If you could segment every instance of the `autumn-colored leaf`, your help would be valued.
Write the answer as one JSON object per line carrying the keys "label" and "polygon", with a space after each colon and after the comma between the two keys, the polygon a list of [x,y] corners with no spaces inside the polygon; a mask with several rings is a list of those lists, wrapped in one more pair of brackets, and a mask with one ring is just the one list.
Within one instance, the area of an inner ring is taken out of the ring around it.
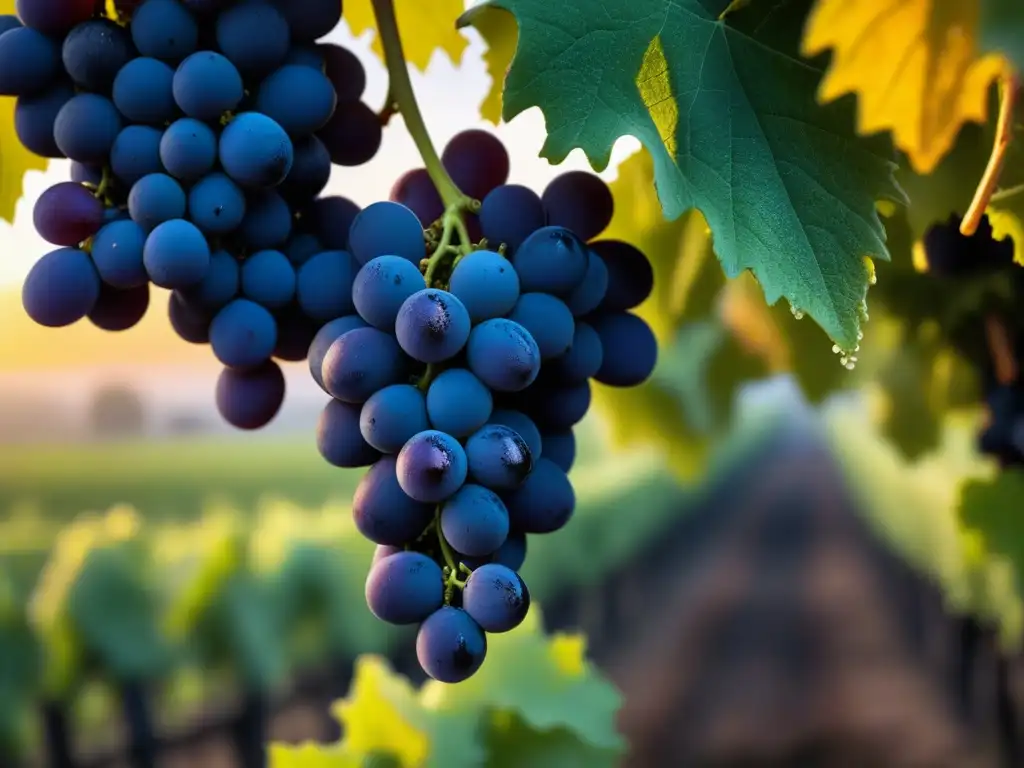
{"label": "autumn-colored leaf", "polygon": [[809,56],[832,49],[832,63],[820,89],[819,98],[826,102],[852,92],[859,97],[858,129],[863,135],[891,129],[895,141],[919,173],[929,173],[952,147],[961,126],[967,122],[986,122],[988,115],[988,88],[1007,66],[1001,55],[983,53],[979,41],[979,7],[978,2],[925,0],[818,0],[808,20],[802,50]]}
{"label": "autumn-colored leaf", "polygon": [[[459,62],[468,44],[467,39],[455,28],[455,21],[465,8],[463,0],[397,0],[395,4],[397,21],[407,61],[421,71],[425,71],[435,51],[441,50],[455,63]],[[344,0],[344,17],[354,35],[358,36],[369,30],[375,30],[376,24],[370,0]],[[372,50],[383,62],[383,52],[379,35],[373,41]]]}
{"label": "autumn-colored leaf", "polygon": [[502,8],[491,6],[479,6],[472,9],[462,17],[462,24],[472,23],[488,45],[488,49],[483,58],[492,81],[491,86],[480,108],[481,116],[495,124],[500,123],[502,108],[502,93],[506,74],[513,58],[518,40],[518,28],[512,14]]}

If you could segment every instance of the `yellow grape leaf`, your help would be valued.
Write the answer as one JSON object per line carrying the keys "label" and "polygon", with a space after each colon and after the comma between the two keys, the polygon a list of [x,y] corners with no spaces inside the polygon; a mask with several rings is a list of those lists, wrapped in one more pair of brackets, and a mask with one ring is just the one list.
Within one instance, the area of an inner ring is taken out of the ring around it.
{"label": "yellow grape leaf", "polygon": [[[400,768],[475,768],[484,764],[485,752],[478,733],[482,711],[476,711],[476,718],[469,713],[454,710],[442,699],[426,690],[416,691],[408,680],[393,673],[382,658],[375,656],[362,656],[357,661],[349,697],[335,704],[334,713],[343,725],[345,735],[341,746],[352,755],[390,754],[396,758],[395,764]],[[462,689],[458,686],[452,688],[456,694]]]}
{"label": "yellow grape leaf", "polygon": [[[464,10],[464,0],[397,0],[395,4],[398,27],[406,60],[421,71],[425,71],[435,51],[441,49],[455,64],[459,62],[468,44],[467,39],[456,29],[455,21]],[[375,30],[377,25],[370,0],[344,0],[344,17],[354,35],[358,36],[369,30]],[[383,50],[378,34],[372,44],[372,50],[383,62]]]}
{"label": "yellow grape leaf", "polygon": [[896,145],[906,153],[915,170],[929,174],[953,145],[959,128],[966,122],[986,123],[988,116],[988,88],[1008,67],[1002,56],[981,52],[978,41],[979,3],[969,0],[818,0],[805,27],[803,53],[812,56],[832,49],[832,61],[818,93],[821,101],[831,101],[851,92],[859,95],[858,131],[864,135],[891,129]]}
{"label": "yellow grape leaf", "polygon": [[480,108],[481,116],[496,125],[500,123],[502,110],[502,94],[506,75],[515,53],[518,41],[518,28],[514,16],[506,10],[495,6],[479,6],[468,11],[462,18],[464,23],[472,17],[472,23],[489,47],[483,57],[488,73],[492,79],[491,86]]}
{"label": "yellow grape leaf", "polygon": [[369,768],[368,762],[351,754],[338,745],[327,745],[308,743],[295,746],[275,743],[268,746],[269,768]]}

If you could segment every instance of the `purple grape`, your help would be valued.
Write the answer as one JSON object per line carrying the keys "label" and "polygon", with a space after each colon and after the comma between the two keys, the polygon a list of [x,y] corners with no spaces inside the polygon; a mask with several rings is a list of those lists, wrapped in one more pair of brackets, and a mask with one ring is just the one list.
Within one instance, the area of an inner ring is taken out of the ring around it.
{"label": "purple grape", "polygon": [[410,296],[400,307],[395,324],[395,334],[402,349],[412,358],[424,363],[438,363],[452,358],[462,350],[470,337],[471,323],[468,312],[460,300],[451,293],[437,289],[424,289]]}
{"label": "purple grape", "polygon": [[444,599],[444,582],[442,570],[437,563],[425,555],[417,552],[403,551],[381,559],[371,565],[366,582],[365,594],[368,607],[376,617],[391,624],[400,625],[419,623],[442,607]]}
{"label": "purple grape", "polygon": [[432,679],[451,684],[461,682],[472,676],[480,667],[486,655],[487,641],[483,631],[464,610],[445,605],[426,619],[418,631],[416,645],[417,657],[422,668]]}
{"label": "purple grape", "polygon": [[369,468],[357,487],[352,502],[352,513],[356,527],[364,537],[377,544],[401,546],[416,539],[430,523],[434,516],[434,505],[419,502],[409,497],[400,486],[397,475],[397,459],[392,456],[383,456]]}
{"label": "purple grape", "polygon": [[282,370],[276,363],[268,361],[258,367],[242,371],[226,367],[219,376],[216,387],[216,402],[219,413],[231,425],[244,430],[255,430],[266,426],[278,413],[284,400],[286,385]]}
{"label": "purple grape", "polygon": [[440,520],[442,532],[446,540],[459,552],[471,557],[482,557],[490,555],[497,551],[508,536],[510,524],[508,512],[499,496],[491,490],[478,485],[466,484],[443,503]]}
{"label": "purple grape", "polygon": [[485,632],[498,633],[509,631],[520,625],[527,615],[530,605],[530,594],[520,575],[502,564],[490,563],[481,566],[470,574],[463,590],[463,609]]}
{"label": "purple grape", "polygon": [[45,190],[36,201],[33,212],[33,219],[36,230],[46,240],[56,245],[75,246],[97,233],[104,224],[104,207],[101,201],[95,197],[91,191],[79,183],[69,181],[56,184]]}
{"label": "purple grape", "polygon": [[442,162],[457,187],[465,194],[472,198],[482,200],[494,189],[507,181],[510,170],[510,158],[501,140],[492,134],[477,128],[457,133],[447,144],[442,153]]}
{"label": "purple grape", "polygon": [[145,315],[150,303],[150,289],[148,284],[126,289],[115,288],[103,283],[97,300],[87,317],[92,324],[104,331],[113,332],[125,331],[137,325]]}
{"label": "purple grape", "polygon": [[332,399],[325,407],[317,422],[317,445],[322,457],[332,465],[345,468],[357,468],[371,465],[380,458],[380,453],[366,441],[360,431],[360,406]]}
{"label": "purple grape", "polygon": [[415,435],[404,445],[398,455],[396,467],[398,482],[405,493],[412,498],[424,503],[438,503],[453,495],[465,483],[468,468],[466,452],[456,439],[450,435],[436,430],[426,430]]}
{"label": "purple grape", "polygon": [[475,482],[485,487],[495,490],[509,490],[520,487],[529,475],[535,463],[528,445],[521,435],[509,427],[499,424],[487,424],[468,438],[465,449],[467,460],[469,477]]}
{"label": "purple grape", "polygon": [[24,282],[22,292],[23,305],[30,318],[38,324],[48,327],[61,327],[70,325],[86,317],[93,309],[99,297],[101,281],[88,254],[76,248],[63,248],[47,253],[34,264]]}
{"label": "purple grape", "polygon": [[607,184],[596,175],[583,171],[570,171],[560,175],[551,181],[544,191],[542,199],[549,224],[564,227],[574,232],[585,242],[597,236],[610,224],[614,210],[614,200]]}

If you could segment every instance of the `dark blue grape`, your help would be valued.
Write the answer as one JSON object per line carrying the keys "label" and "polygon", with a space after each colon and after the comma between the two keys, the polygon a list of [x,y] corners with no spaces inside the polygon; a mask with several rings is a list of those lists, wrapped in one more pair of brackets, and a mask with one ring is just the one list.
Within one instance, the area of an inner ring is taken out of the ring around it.
{"label": "dark blue grape", "polygon": [[549,433],[542,433],[542,454],[544,458],[552,462],[567,474],[574,464],[576,453],[576,442],[574,433],[571,429],[565,431]]}
{"label": "dark blue grape", "polygon": [[565,303],[576,317],[587,315],[597,309],[605,298],[609,287],[609,276],[608,269],[603,259],[591,249],[588,253],[588,266],[582,282],[571,292],[565,297]]}
{"label": "dark blue grape", "polygon": [[398,455],[397,464],[398,481],[403,491],[412,498],[425,503],[437,503],[453,495],[465,482],[467,475],[467,460],[465,451],[454,436],[435,430],[426,430],[415,435],[404,445]]}
{"label": "dark blue grape", "polygon": [[63,36],[74,26],[90,18],[96,10],[96,0],[15,0],[15,12],[24,25],[53,36]]}
{"label": "dark blue grape", "polygon": [[313,231],[327,250],[348,250],[351,226],[361,210],[357,204],[346,198],[334,196],[317,199],[313,204],[309,213]]}
{"label": "dark blue grape", "polygon": [[591,325],[577,320],[572,343],[568,351],[561,356],[545,364],[545,372],[550,371],[559,383],[569,385],[581,384],[598,374],[603,362],[603,346],[600,337]]}
{"label": "dark blue grape", "polygon": [[292,230],[292,214],[287,202],[275,192],[267,191],[250,195],[247,201],[246,214],[240,226],[240,234],[246,246],[251,249],[258,250],[278,247],[286,242]]}
{"label": "dark blue grape", "polygon": [[175,0],[146,0],[133,14],[130,27],[132,38],[136,47],[141,55],[162,60],[173,64],[177,64],[195,51],[199,40],[199,30],[196,20],[185,7]]}
{"label": "dark blue grape", "polygon": [[148,284],[126,289],[119,289],[103,283],[96,302],[87,317],[94,326],[108,332],[121,332],[134,327],[142,320],[148,310],[150,299],[150,290]]}
{"label": "dark blue grape", "polygon": [[307,357],[309,346],[319,329],[319,325],[306,316],[299,308],[293,304],[276,313],[276,318],[278,326],[278,339],[274,352],[274,357],[280,361],[296,362],[305,361]]}
{"label": "dark blue grape", "polygon": [[360,101],[365,90],[366,84],[366,77],[365,68],[360,60],[356,55],[346,48],[329,43],[322,43],[315,46],[323,58],[323,70],[335,89],[339,103],[352,103]]}
{"label": "dark blue grape", "polygon": [[233,255],[223,249],[211,253],[209,266],[202,280],[187,290],[188,300],[210,310],[217,310],[224,306],[238,295],[241,281],[239,264]]}
{"label": "dark blue grape", "polygon": [[535,381],[540,370],[541,356],[536,342],[528,331],[519,324],[505,318],[497,318],[482,322],[472,330],[467,346],[467,360],[470,370],[495,392],[517,392],[523,390]]}
{"label": "dark blue grape", "polygon": [[397,454],[401,449],[413,436],[430,428],[427,416],[427,408],[424,396],[420,388],[407,384],[394,384],[375,392],[363,405],[359,419],[360,431],[367,442],[382,453]]}
{"label": "dark blue grape", "polygon": [[160,159],[169,174],[181,180],[194,181],[204,176],[212,170],[217,160],[217,137],[213,130],[204,123],[193,118],[182,118],[173,123],[164,131],[159,147]]}
{"label": "dark blue grape", "polygon": [[600,338],[603,349],[602,364],[594,379],[609,386],[624,387],[637,386],[647,379],[653,372],[657,362],[658,352],[657,341],[652,331],[645,321],[635,315],[625,312],[598,316],[592,320],[593,326]]}
{"label": "dark blue grape", "polygon": [[147,237],[143,252],[143,260],[147,273],[154,284],[164,288],[177,289],[193,286],[201,281],[209,268],[210,250],[206,239],[196,226],[185,219],[174,219],[157,225]]}
{"label": "dark blue grape", "polygon": [[514,571],[501,564],[491,563],[480,566],[470,574],[463,590],[463,609],[485,632],[496,633],[507,632],[520,625],[527,615],[530,605],[530,594],[521,577]]}
{"label": "dark blue grape", "polygon": [[0,35],[1,35],[8,31],[23,27],[17,16],[12,14],[4,14],[0,16]]}
{"label": "dark blue grape", "polygon": [[210,329],[213,318],[210,311],[187,301],[180,292],[176,291],[171,293],[168,306],[168,315],[172,328],[179,337],[190,344],[205,344],[210,342]]}
{"label": "dark blue grape", "polygon": [[525,240],[512,257],[512,261],[519,275],[522,291],[539,292],[555,294],[569,294],[581,284],[586,274],[588,263],[588,251],[586,245],[570,230],[560,227],[548,226],[536,231]]}
{"label": "dark blue grape", "polygon": [[652,294],[654,283],[653,267],[645,255],[635,247],[622,241],[606,240],[592,243],[590,247],[604,262],[609,275],[607,291],[599,306],[601,312],[616,312],[630,310],[640,305]]}
{"label": "dark blue grape", "polygon": [[330,154],[333,163],[342,166],[353,167],[365,164],[375,156],[381,145],[383,125],[377,113],[363,102],[343,103],[339,103],[330,119],[320,130],[318,136]]}
{"label": "dark blue grape", "polygon": [[463,302],[474,324],[478,324],[485,320],[505,316],[512,310],[520,296],[520,281],[515,269],[505,257],[493,251],[481,250],[473,252],[459,260],[450,278],[449,290]]}
{"label": "dark blue grape", "polygon": [[286,19],[272,4],[263,0],[242,0],[220,13],[216,21],[216,37],[219,48],[244,76],[259,78],[274,70],[284,61],[289,49],[290,33]]}
{"label": "dark blue grape", "polygon": [[104,206],[92,193],[89,189],[75,182],[61,182],[46,189],[36,201],[33,211],[33,222],[36,230],[45,240],[56,245],[75,246],[95,234],[104,224]]}
{"label": "dark blue grape", "polygon": [[572,343],[575,329],[575,322],[571,312],[564,302],[549,293],[523,293],[507,317],[523,326],[531,335],[537,343],[543,360],[561,356],[569,349]]}
{"label": "dark blue grape", "polygon": [[324,59],[323,54],[319,51],[315,45],[292,45],[286,58],[283,64],[292,65],[307,66],[323,72],[324,68]]}
{"label": "dark blue grape", "polygon": [[101,93],[110,91],[119,71],[134,58],[136,54],[130,35],[125,29],[108,19],[93,19],[73,27],[64,40],[61,53],[64,69],[74,82],[84,89]]}
{"label": "dark blue grape", "polygon": [[289,259],[296,267],[300,267],[317,254],[326,251],[322,244],[313,234],[298,232],[292,235],[285,245],[283,251]]}
{"label": "dark blue grape", "polygon": [[311,200],[321,193],[329,182],[331,171],[331,163],[330,156],[323,144],[315,135],[294,141],[294,159],[292,167],[287,176],[277,190],[287,199],[294,202]]}
{"label": "dark blue grape", "polygon": [[407,361],[393,336],[372,328],[357,328],[346,333],[335,341],[324,356],[322,371],[323,382],[328,392],[337,399],[355,403],[365,402],[373,393],[384,387],[401,381],[408,373]]}
{"label": "dark blue grape", "polygon": [[592,394],[590,382],[585,380],[581,383],[565,386],[548,386],[541,388],[531,400],[529,412],[541,430],[554,432],[563,431],[572,427],[584,418],[591,404]]}
{"label": "dark blue grape", "polygon": [[469,129],[456,134],[446,145],[442,153],[442,162],[457,187],[470,197],[482,200],[493,190],[507,181],[510,169],[510,158],[501,140],[489,132],[477,129]]}
{"label": "dark blue grape", "polygon": [[105,97],[90,93],[80,93],[68,100],[60,110],[54,122],[53,135],[57,146],[66,157],[83,163],[96,164],[105,162],[123,125],[122,118],[111,100]]}
{"label": "dark blue grape", "polygon": [[225,127],[220,137],[219,150],[221,163],[226,173],[243,186],[258,188],[267,188],[275,186],[285,179],[291,169],[294,158],[292,144],[285,130],[271,119],[259,113],[247,112],[239,115]]}
{"label": "dark blue grape", "polygon": [[371,566],[383,559],[397,553],[405,551],[402,547],[398,546],[382,545],[376,545],[371,562]]}
{"label": "dark blue grape", "polygon": [[320,454],[326,461],[334,466],[345,468],[353,468],[369,466],[380,458],[380,453],[367,443],[360,431],[360,406],[331,399],[321,413],[317,425],[317,443]]}
{"label": "dark blue grape", "polygon": [[519,411],[504,409],[498,409],[493,412],[487,421],[488,424],[503,425],[513,430],[524,440],[530,451],[531,457],[534,461],[542,455],[542,443],[541,434],[535,423],[526,415]]}
{"label": "dark blue grape", "polygon": [[599,235],[611,222],[614,210],[614,199],[608,186],[599,176],[583,171],[569,171],[558,176],[550,182],[544,191],[542,198],[548,221],[552,225],[564,227],[574,232],[584,241],[588,241]]}
{"label": "dark blue grape", "polygon": [[316,320],[325,321],[353,313],[355,309],[352,299],[352,287],[358,266],[353,257],[346,251],[324,251],[315,255],[299,267],[297,275],[297,296],[299,305],[308,316]]}
{"label": "dark blue grape", "polygon": [[463,349],[470,336],[471,323],[468,313],[460,300],[450,293],[437,289],[424,289],[410,296],[400,307],[395,324],[395,334],[402,349],[415,360],[425,363],[436,363],[451,359]]}
{"label": "dark blue grape", "polygon": [[268,308],[276,309],[286,306],[295,297],[296,275],[294,268],[283,253],[273,250],[263,250],[250,255],[242,265],[241,276],[241,289],[244,296]]}
{"label": "dark blue grape", "polygon": [[219,376],[216,387],[216,402],[218,410],[224,420],[238,429],[255,430],[266,426],[279,412],[284,400],[286,385],[283,372],[275,362],[268,361],[256,368],[242,371],[226,367]]}
{"label": "dark blue grape", "polygon": [[55,141],[54,130],[57,117],[63,108],[75,94],[73,87],[66,82],[61,81],[36,96],[18,97],[15,108],[15,131],[19,141],[26,149],[39,156],[50,158],[60,158],[65,156]]}
{"label": "dark blue grape", "polygon": [[55,42],[48,36],[34,29],[23,27],[19,27],[2,32],[0,36],[0,96],[30,96],[41,93],[56,81],[61,70],[60,50]]}
{"label": "dark blue grape", "polygon": [[503,185],[495,188],[483,200],[479,215],[480,224],[484,235],[491,247],[496,248],[503,243],[506,247],[506,254],[511,255],[535,231],[542,228],[547,224],[546,215],[540,197],[532,190],[522,185]]}
{"label": "dark blue grape", "polygon": [[413,212],[398,203],[384,201],[374,203],[361,211],[353,218],[348,234],[349,250],[362,265],[379,256],[393,255],[405,258],[418,267],[421,261],[427,255],[423,230],[419,221]]}
{"label": "dark blue grape", "polygon": [[465,449],[468,465],[469,477],[475,482],[490,489],[503,491],[519,487],[530,473],[534,463],[529,447],[523,437],[509,427],[498,424],[487,424],[468,438]]}
{"label": "dark blue grape", "polygon": [[308,354],[308,363],[312,377],[317,384],[326,392],[326,387],[323,382],[322,371],[324,358],[335,341],[350,330],[367,327],[366,323],[359,317],[353,314],[337,318],[327,323],[317,331],[309,347]]}
{"label": "dark blue grape", "polygon": [[570,520],[575,508],[575,496],[572,485],[567,475],[558,465],[546,458],[542,458],[534,463],[533,470],[519,488],[502,495],[509,513],[512,528],[521,532],[543,534],[559,530]]}
{"label": "dark blue grape", "polygon": [[154,127],[143,125],[128,125],[119,133],[112,146],[109,161],[111,170],[118,179],[129,187],[146,175],[163,172],[159,149],[162,133]]}
{"label": "dark blue grape", "polygon": [[212,121],[235,109],[243,99],[244,91],[242,78],[236,67],[225,57],[213,51],[201,51],[188,56],[178,67],[173,76],[172,92],[176,103],[186,115],[199,120]]}
{"label": "dark blue grape", "polygon": [[399,309],[410,296],[426,287],[422,273],[410,261],[399,256],[386,255],[377,257],[364,264],[356,275],[351,288],[352,301],[359,314],[371,325],[385,331],[394,332]]}
{"label": "dark blue grape", "polygon": [[426,169],[418,168],[409,171],[404,174],[395,182],[389,194],[389,200],[404,205],[416,215],[424,229],[428,228],[435,222],[441,219],[444,213],[444,204]]}
{"label": "dark blue grape", "polygon": [[223,235],[235,231],[241,224],[246,214],[246,198],[240,188],[228,177],[223,173],[215,172],[199,180],[188,193],[188,209],[189,217],[200,230],[210,235]]}
{"label": "dark blue grape", "polygon": [[128,198],[128,207],[131,218],[148,232],[164,221],[183,218],[186,210],[186,196],[178,182],[165,174],[150,174],[137,181],[131,188]]}
{"label": "dark blue grape", "polygon": [[46,254],[34,264],[24,282],[22,293],[23,305],[29,317],[37,324],[48,327],[61,327],[70,325],[84,318],[93,308],[98,299],[101,285],[99,276],[88,254],[76,248],[62,248]]}
{"label": "dark blue grape", "polygon": [[352,513],[356,527],[363,536],[377,544],[401,546],[416,539],[434,518],[434,505],[419,502],[406,495],[399,483],[397,475],[397,459],[392,456],[383,456],[372,465],[358,485],[353,496]]}
{"label": "dark blue grape", "polygon": [[105,225],[94,236],[91,249],[92,258],[99,274],[104,282],[116,288],[128,289],[148,284],[148,275],[143,264],[143,251],[147,233],[133,220],[118,220]]}
{"label": "dark blue grape", "polygon": [[[490,390],[474,375],[469,370],[454,368],[440,373],[429,386],[426,398],[427,410],[432,427],[457,437],[466,437],[484,425],[491,415],[493,408],[493,400]],[[461,550],[469,554],[475,553]]]}
{"label": "dark blue grape", "polygon": [[178,112],[178,107],[174,99],[172,84],[174,76],[174,70],[164,62],[150,57],[139,57],[128,62],[117,74],[113,84],[113,100],[116,107],[127,119],[137,123],[156,125],[162,125],[174,119]]}
{"label": "dark blue grape", "polygon": [[444,596],[444,579],[440,566],[426,555],[417,552],[403,551],[377,561],[370,569],[365,586],[366,601],[371,612],[380,620],[397,625],[419,623],[443,606]]}
{"label": "dark blue grape", "polygon": [[486,635],[464,610],[445,605],[426,619],[419,628],[416,644],[417,658],[424,671],[432,678],[444,683],[455,684],[463,681],[472,676],[480,667],[486,655],[487,647]]}
{"label": "dark blue grape", "polygon": [[213,318],[209,332],[213,353],[225,366],[241,368],[255,367],[270,359],[277,342],[277,328],[275,319],[267,309],[247,299],[235,299],[219,311]]}
{"label": "dark blue grape", "polygon": [[272,73],[261,83],[256,100],[256,109],[273,119],[293,136],[308,136],[325,125],[335,110],[336,98],[332,84],[323,73],[310,67],[295,65],[286,65]]}
{"label": "dark blue grape", "polygon": [[95,187],[99,185],[102,181],[103,171],[103,166],[87,165],[80,163],[72,162],[70,175],[72,181],[83,184],[89,184]]}
{"label": "dark blue grape", "polygon": [[472,557],[484,557],[496,552],[509,534],[509,515],[501,499],[491,490],[475,484],[465,484],[442,505],[440,520],[442,532],[449,544],[459,552]]}
{"label": "dark blue grape", "polygon": [[276,5],[287,20],[293,41],[312,42],[327,35],[341,22],[342,4],[334,0],[276,0]]}
{"label": "dark blue grape", "polygon": [[491,557],[492,562],[503,565],[514,571],[518,571],[525,561],[527,550],[527,538],[525,533],[515,531],[511,531],[503,544]]}

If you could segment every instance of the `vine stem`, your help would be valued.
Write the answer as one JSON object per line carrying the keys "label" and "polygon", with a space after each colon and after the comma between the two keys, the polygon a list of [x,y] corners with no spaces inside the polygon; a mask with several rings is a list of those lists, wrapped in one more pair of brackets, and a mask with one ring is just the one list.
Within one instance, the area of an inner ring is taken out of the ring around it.
{"label": "vine stem", "polygon": [[384,53],[385,63],[389,77],[389,100],[397,107],[422,158],[426,169],[446,208],[465,208],[469,200],[458,188],[447,173],[431,141],[414,93],[397,24],[393,0],[371,0]]}
{"label": "vine stem", "polygon": [[960,231],[965,237],[974,235],[995,192],[1013,135],[1013,118],[1016,106],[1020,83],[1017,77],[1007,74],[1000,81],[1000,105],[993,148],[987,166],[971,203],[960,225]]}
{"label": "vine stem", "polygon": [[1004,323],[994,315],[988,315],[985,319],[986,338],[994,367],[997,381],[1003,385],[1012,384],[1018,378],[1018,366],[1010,339],[1009,333]]}

